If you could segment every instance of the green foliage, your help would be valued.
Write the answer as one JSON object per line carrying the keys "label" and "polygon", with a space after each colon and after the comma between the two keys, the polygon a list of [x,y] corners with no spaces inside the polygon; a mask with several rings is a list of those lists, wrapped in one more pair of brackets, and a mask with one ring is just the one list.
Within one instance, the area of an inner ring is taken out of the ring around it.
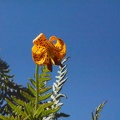
{"label": "green foliage", "polygon": [[9,65],[7,65],[7,63],[1,59],[0,60],[0,114],[4,115],[13,114],[12,111],[12,110],[9,106],[7,102],[6,103],[5,98],[10,99],[8,100],[12,100],[11,96],[13,96],[17,98],[25,100],[20,93],[20,90],[24,91],[28,91],[27,90],[26,88],[21,86],[22,85],[15,84],[12,79],[13,79],[14,76],[13,75],[9,75],[10,73]]}
{"label": "green foliage", "polygon": [[5,116],[0,115],[0,119],[7,120],[9,117],[9,120],[42,120],[45,116],[49,116],[49,114],[52,114],[57,112],[60,108],[60,106],[53,108],[52,106],[54,105],[54,101],[50,101],[50,98],[52,94],[52,88],[51,86],[47,86],[47,82],[51,80],[49,70],[45,67],[41,68],[42,72],[43,73],[39,74],[39,69],[38,64],[36,67],[35,80],[31,79],[31,78],[29,79],[30,83],[28,83],[28,88],[29,92],[21,90],[20,91],[21,95],[26,99],[24,100],[22,100],[17,98],[13,96],[10,98],[12,99],[6,98],[6,100],[10,107],[13,111],[14,115],[9,115],[5,117]]}
{"label": "green foliage", "polygon": [[[0,116],[0,120],[56,120],[61,117],[67,117],[71,116],[67,114],[59,111],[63,103],[61,102],[62,98],[67,98],[67,96],[65,94],[61,93],[61,91],[64,85],[67,80],[67,78],[66,76],[68,71],[67,69],[67,65],[65,65],[65,62],[68,60],[69,56],[62,61],[60,66],[59,67],[58,76],[56,76],[56,81],[52,83],[54,84],[51,86],[47,86],[47,84],[51,79],[51,75],[49,70],[45,66],[41,68],[41,74],[39,74],[39,67],[40,66],[36,65],[36,72],[34,76],[34,79],[30,78],[29,77],[29,82],[31,82],[27,84],[27,88],[23,88],[23,87],[14,83],[13,80],[10,80],[14,77],[9,75],[10,70],[8,69],[9,67],[6,62],[4,62],[0,59],[0,106],[0,111],[1,115]],[[99,115],[102,110],[104,105],[105,105],[106,101],[102,103],[92,112],[92,120],[98,120]],[[2,107],[2,105],[6,100],[6,105],[5,103]]]}
{"label": "green foliage", "polygon": [[[68,59],[70,57],[65,58],[61,63],[61,66],[59,66],[58,76],[56,76],[56,81],[54,82],[52,87],[53,91],[52,96],[51,94],[51,99],[54,103],[52,106],[53,109],[55,109],[62,106],[63,104],[61,101],[62,96],[63,97],[67,98],[68,97],[64,94],[60,93],[64,85],[67,80],[67,79],[66,75],[68,71],[66,67],[68,66],[66,65],[65,64],[65,63]],[[60,117],[69,117],[70,115],[64,113],[60,113],[56,112],[58,113],[53,113],[48,116],[45,117],[44,120],[52,120],[56,119],[56,120]]]}
{"label": "green foliage", "polygon": [[106,103],[108,101],[105,101],[99,105],[95,110],[95,111],[92,112],[92,120],[98,120],[98,118],[100,114],[101,110],[102,112],[103,107]]}
{"label": "green foliage", "polygon": [[8,76],[7,73],[9,73],[10,70],[8,69],[9,67],[9,65],[4,61],[0,58],[0,75]]}

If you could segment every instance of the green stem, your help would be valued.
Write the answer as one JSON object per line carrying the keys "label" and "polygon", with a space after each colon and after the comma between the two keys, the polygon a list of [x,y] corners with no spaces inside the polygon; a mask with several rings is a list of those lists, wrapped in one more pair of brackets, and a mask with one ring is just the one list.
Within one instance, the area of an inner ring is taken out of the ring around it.
{"label": "green stem", "polygon": [[38,79],[39,71],[39,67],[36,63],[36,66],[35,76],[36,80],[36,98],[35,105],[35,109],[36,111],[38,107],[38,103],[39,93],[39,88]]}

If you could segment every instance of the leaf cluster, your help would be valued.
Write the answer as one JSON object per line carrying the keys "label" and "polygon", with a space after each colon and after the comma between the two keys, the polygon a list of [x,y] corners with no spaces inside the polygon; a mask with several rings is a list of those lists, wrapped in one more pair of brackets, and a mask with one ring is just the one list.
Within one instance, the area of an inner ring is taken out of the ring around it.
{"label": "leaf cluster", "polygon": [[7,102],[6,103],[5,98],[10,99],[8,100],[12,100],[11,96],[13,96],[20,99],[24,99],[25,100],[20,93],[20,90],[26,91],[28,90],[24,87],[21,86],[23,85],[19,85],[13,82],[13,79],[14,75],[9,75],[10,73],[9,65],[4,61],[0,58],[0,114],[4,115],[13,114],[12,111],[12,110],[9,106]]}
{"label": "leaf cluster", "polygon": [[[46,67],[41,68],[42,72],[41,74],[38,74],[38,69],[36,71],[35,77],[34,75],[35,80],[29,78],[30,83],[28,83],[28,89],[29,93],[25,91],[21,90],[20,89],[20,93],[25,99],[26,100],[21,100],[21,99],[14,97],[16,96],[11,96],[12,100],[6,98],[7,103],[9,104],[10,108],[12,108],[14,114],[13,115],[3,116],[1,114],[0,118],[4,120],[6,119],[13,120],[42,120],[45,116],[49,116],[49,114],[56,113],[60,108],[61,107],[52,108],[52,107],[54,103],[53,101],[48,101],[48,100],[52,94],[53,93],[48,91],[52,89],[52,87],[48,86],[47,88],[47,82],[51,80],[50,76],[49,71]],[[38,66],[36,67],[38,68]]]}

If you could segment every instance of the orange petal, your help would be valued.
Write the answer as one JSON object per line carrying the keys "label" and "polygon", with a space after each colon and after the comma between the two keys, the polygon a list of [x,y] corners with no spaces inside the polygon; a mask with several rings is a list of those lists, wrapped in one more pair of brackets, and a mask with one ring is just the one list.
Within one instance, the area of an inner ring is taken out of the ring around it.
{"label": "orange petal", "polygon": [[[55,47],[51,47],[50,49],[51,53],[55,56],[52,58],[54,61],[56,66],[57,65],[58,65],[66,54],[66,46],[64,42],[60,39],[54,36],[52,36],[52,38],[51,36],[49,40],[54,46]],[[55,41],[56,39],[56,43],[53,43],[53,41]]]}
{"label": "orange petal", "polygon": [[39,65],[46,65],[49,70],[52,71],[52,64],[59,65],[61,65],[61,61],[66,54],[66,46],[64,42],[60,39],[55,36],[51,36],[49,40],[50,41],[48,41],[43,33],[42,33],[36,37],[33,41],[34,46],[32,48],[32,57],[34,62]]}
{"label": "orange petal", "polygon": [[45,53],[47,53],[46,48],[47,50],[47,43],[46,45],[47,40],[44,34],[42,33],[36,37],[33,41],[34,46],[32,48],[32,57],[35,63],[41,65],[43,65],[45,61]]}
{"label": "orange petal", "polygon": [[32,53],[32,57],[34,62],[39,65],[43,65],[44,61],[45,61],[44,56],[44,54],[36,54]]}
{"label": "orange petal", "polygon": [[33,44],[38,48],[42,47],[40,46],[46,47],[47,46],[46,42],[47,44],[47,40],[44,34],[42,33],[36,37],[33,41]]}

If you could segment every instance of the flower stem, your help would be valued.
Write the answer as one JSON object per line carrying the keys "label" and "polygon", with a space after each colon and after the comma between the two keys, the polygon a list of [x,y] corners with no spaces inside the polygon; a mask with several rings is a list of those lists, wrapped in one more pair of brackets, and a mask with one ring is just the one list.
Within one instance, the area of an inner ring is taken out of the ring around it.
{"label": "flower stem", "polygon": [[36,80],[36,97],[35,106],[35,110],[37,110],[38,106],[38,102],[39,92],[39,88],[38,79],[39,71],[39,67],[36,63],[36,66],[35,76]]}

